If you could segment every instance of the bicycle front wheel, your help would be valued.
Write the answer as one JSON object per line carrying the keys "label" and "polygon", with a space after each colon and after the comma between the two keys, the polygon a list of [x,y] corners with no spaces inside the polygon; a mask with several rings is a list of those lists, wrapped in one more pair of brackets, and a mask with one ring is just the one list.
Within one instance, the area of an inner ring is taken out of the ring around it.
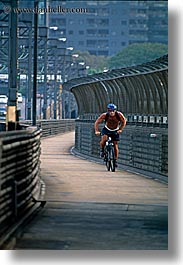
{"label": "bicycle front wheel", "polygon": [[114,149],[112,147],[107,151],[106,166],[108,171],[112,170],[110,171],[115,172],[115,162]]}
{"label": "bicycle front wheel", "polygon": [[106,158],[105,159],[107,170],[110,171],[111,165],[110,155],[110,151],[108,150],[106,153]]}
{"label": "bicycle front wheel", "polygon": [[111,148],[110,153],[110,167],[112,172],[115,172],[115,161],[114,148]]}

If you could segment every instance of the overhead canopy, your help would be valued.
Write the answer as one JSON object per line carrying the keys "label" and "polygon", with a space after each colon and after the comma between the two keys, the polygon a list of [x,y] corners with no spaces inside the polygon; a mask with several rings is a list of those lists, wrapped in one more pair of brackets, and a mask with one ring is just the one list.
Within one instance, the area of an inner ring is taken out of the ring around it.
{"label": "overhead canopy", "polygon": [[119,110],[123,111],[125,113],[161,114],[167,114],[168,110],[168,55],[167,55],[148,63],[131,67],[113,70],[103,73],[70,80],[63,85],[63,89],[71,91],[75,96],[78,106],[79,115],[90,113],[100,113],[106,111],[106,105],[111,102],[117,105]]}

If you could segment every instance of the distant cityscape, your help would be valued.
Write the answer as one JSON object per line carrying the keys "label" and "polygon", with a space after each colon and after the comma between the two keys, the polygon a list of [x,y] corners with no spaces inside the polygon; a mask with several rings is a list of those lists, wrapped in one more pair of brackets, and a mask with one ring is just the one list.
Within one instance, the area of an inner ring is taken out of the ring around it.
{"label": "distant cityscape", "polygon": [[[49,13],[48,19],[48,23],[52,28],[49,33],[50,37],[67,38],[67,46],[72,46],[75,50],[86,51],[93,55],[97,55],[110,56],[115,54],[132,43],[142,43],[146,42],[168,44],[168,1],[49,1],[49,5],[55,7],[62,7],[65,12],[68,8],[68,12],[62,13]],[[79,13],[68,13],[72,8],[76,8]]]}
{"label": "distant cityscape", "polygon": [[[168,44],[168,1],[71,1],[37,0],[33,1],[21,0],[13,2],[9,0],[4,0],[0,2],[0,50],[1,54],[0,67],[0,95],[10,95],[11,88],[12,72],[15,73],[13,77],[17,84],[17,91],[24,96],[23,102],[20,103],[24,108],[21,113],[25,112],[25,118],[30,119],[32,113],[30,113],[33,95],[33,67],[35,70],[35,61],[37,69],[37,100],[39,101],[38,116],[41,118],[64,118],[77,117],[77,106],[73,95],[62,90],[62,84],[71,79],[86,76],[90,68],[90,64],[85,61],[79,52],[89,52],[91,55],[108,57],[113,56],[131,44],[152,43]],[[12,51],[17,58],[18,64],[12,64],[10,46],[13,37],[18,49]],[[38,31],[37,56],[35,60],[35,31],[36,27]],[[17,26],[11,22],[10,18],[12,13],[17,13]],[[38,15],[38,23],[35,27],[35,15],[36,11]],[[12,9],[12,3],[17,3],[16,9]],[[16,32],[17,36],[10,36],[12,32]],[[94,65],[96,68],[96,61]]]}
{"label": "distant cityscape", "polygon": [[[147,42],[156,43],[168,44],[168,0],[162,1],[157,0],[151,1],[67,1],[45,0],[39,0],[39,26],[45,26],[45,14],[47,14],[47,26],[49,29],[49,37],[67,38],[67,46],[72,46],[75,50],[86,51],[93,55],[112,56],[130,44]],[[34,7],[34,1],[19,0],[19,6],[25,8]]]}

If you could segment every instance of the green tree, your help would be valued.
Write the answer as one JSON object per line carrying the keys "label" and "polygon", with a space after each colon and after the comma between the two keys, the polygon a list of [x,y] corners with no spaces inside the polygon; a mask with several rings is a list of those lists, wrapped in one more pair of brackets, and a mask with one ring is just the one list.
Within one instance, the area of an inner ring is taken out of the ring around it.
{"label": "green tree", "polygon": [[84,61],[86,66],[90,66],[89,67],[88,73],[91,74],[100,73],[104,71],[104,69],[106,69],[108,63],[107,62],[107,57],[103,56],[98,56],[92,55],[87,51],[84,52],[78,51],[75,52],[80,56],[76,59],[79,62]]}
{"label": "green tree", "polygon": [[132,44],[128,46],[121,51],[117,53],[117,54],[113,56],[108,58],[108,65],[109,69],[116,69],[125,67],[132,66],[144,63],[149,62],[162,56],[168,53],[168,46],[164,44],[156,43],[144,43],[140,44]]}

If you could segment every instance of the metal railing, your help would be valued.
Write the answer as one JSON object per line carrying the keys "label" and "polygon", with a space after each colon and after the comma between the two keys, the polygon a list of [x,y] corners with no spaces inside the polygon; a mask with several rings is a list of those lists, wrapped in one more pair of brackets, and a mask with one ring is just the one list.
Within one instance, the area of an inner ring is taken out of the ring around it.
{"label": "metal railing", "polygon": [[[129,125],[141,126],[146,127],[153,127],[168,128],[168,117],[167,115],[155,114],[141,114],[137,113],[133,114],[128,113],[124,113],[125,116]],[[86,122],[97,119],[101,113],[87,113],[79,116],[79,120],[82,120],[82,122]]]}
{"label": "metal railing", "polygon": [[[73,119],[64,119],[62,120],[38,120],[37,123],[37,127],[41,129],[42,131],[42,137],[46,137],[56,135],[56,134],[63,133],[71,131],[75,129],[75,120]],[[31,121],[22,121],[21,125],[22,129],[24,126],[25,128],[29,125],[31,125]]]}
{"label": "metal railing", "polygon": [[7,233],[5,231],[7,230],[15,223],[24,216],[27,211],[34,205],[36,200],[40,199],[43,182],[40,177],[40,146],[41,130],[36,128],[32,128],[25,131],[15,131],[3,133],[0,134],[0,244],[4,243],[2,237]]}
{"label": "metal railing", "polygon": [[36,209],[36,203],[40,202],[41,206],[45,204],[43,195],[44,187],[44,183],[40,176],[40,164],[41,142],[41,137],[46,137],[74,130],[75,126],[75,120],[71,120],[49,120],[37,121],[37,127],[32,127],[30,121],[24,122],[19,126],[21,130],[5,132],[6,126],[2,122],[1,127],[3,132],[0,133],[0,247],[11,237],[12,232],[16,226],[24,220],[26,215],[32,215],[34,206]]}
{"label": "metal railing", "polygon": [[[149,117],[146,121],[140,118],[136,120],[133,119],[127,122],[127,124],[123,132],[120,136],[119,149],[119,155],[118,162],[121,167],[132,171],[163,180],[167,182],[168,170],[168,131],[167,116],[161,116],[163,117],[158,116],[153,118],[150,123]],[[100,137],[97,137],[94,132],[94,119],[89,119],[89,115],[87,120],[82,120],[76,120],[75,148],[75,152],[79,152],[81,156],[82,155],[91,158],[95,159],[99,159],[100,149],[99,143],[100,141]],[[104,125],[100,125],[100,132],[103,126]]]}
{"label": "metal railing", "polygon": [[120,110],[124,113],[133,113],[158,114],[167,115],[168,111],[168,54],[151,62],[125,68],[117,69],[81,78],[73,79],[63,84],[63,90],[71,91],[74,95],[76,99],[78,107],[78,112],[79,116],[91,113],[101,113],[105,111],[108,103],[112,102],[118,106],[118,110]]}

